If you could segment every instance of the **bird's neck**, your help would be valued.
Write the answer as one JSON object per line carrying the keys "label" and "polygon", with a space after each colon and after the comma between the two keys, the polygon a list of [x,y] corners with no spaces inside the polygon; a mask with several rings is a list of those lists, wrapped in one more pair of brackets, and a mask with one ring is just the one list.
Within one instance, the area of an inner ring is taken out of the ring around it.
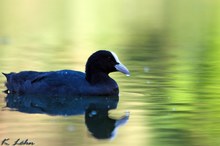
{"label": "bird's neck", "polygon": [[110,79],[112,79],[108,76],[109,75],[103,72],[98,72],[94,71],[92,72],[86,72],[86,79],[90,84],[105,83]]}

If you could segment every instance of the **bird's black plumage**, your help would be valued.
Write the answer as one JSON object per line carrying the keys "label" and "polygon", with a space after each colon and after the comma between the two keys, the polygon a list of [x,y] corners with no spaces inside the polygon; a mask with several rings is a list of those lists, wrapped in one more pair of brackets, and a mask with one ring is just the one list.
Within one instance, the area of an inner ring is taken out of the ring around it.
{"label": "bird's black plumage", "polygon": [[118,95],[119,92],[117,83],[111,78],[110,78],[108,74],[115,71],[119,71],[125,74],[129,74],[128,69],[122,64],[120,62],[115,53],[108,51],[104,50],[100,50],[91,55],[88,60],[86,64],[86,71],[85,73],[77,71],[69,70],[65,70],[45,72],[29,71],[24,71],[17,73],[11,73],[7,74],[3,73],[7,77],[6,87],[10,93],[23,94],[33,94],[54,95],[61,95],[84,96],[100,96],[104,95],[111,96]]}

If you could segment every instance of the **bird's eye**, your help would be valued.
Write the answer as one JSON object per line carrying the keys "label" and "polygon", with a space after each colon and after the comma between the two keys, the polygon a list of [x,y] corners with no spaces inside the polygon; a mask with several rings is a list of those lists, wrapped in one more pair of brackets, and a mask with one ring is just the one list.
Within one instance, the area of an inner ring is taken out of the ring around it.
{"label": "bird's eye", "polygon": [[114,63],[114,59],[110,56],[108,56],[107,59],[108,62],[113,63]]}

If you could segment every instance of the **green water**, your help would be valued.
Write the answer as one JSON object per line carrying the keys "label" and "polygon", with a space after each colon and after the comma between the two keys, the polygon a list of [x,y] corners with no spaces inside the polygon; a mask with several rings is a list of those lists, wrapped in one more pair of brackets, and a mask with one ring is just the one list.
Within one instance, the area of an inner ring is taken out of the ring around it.
{"label": "green water", "polygon": [[[189,1],[171,0],[167,1],[163,0],[141,0],[133,1],[129,0],[93,1],[82,1],[78,0],[68,1],[19,0],[21,1],[0,0],[0,71],[8,73],[29,70],[47,71],[51,70],[70,69],[84,71],[86,61],[90,54],[100,49],[105,49],[114,51],[131,72],[131,76],[127,77],[119,73],[112,73],[111,77],[116,80],[120,88],[120,95],[117,108],[108,112],[114,117],[121,117],[128,111],[130,116],[126,124],[118,128],[114,139],[98,140],[90,134],[85,124],[84,115],[68,116],[53,116],[45,114],[29,114],[6,108],[5,94],[0,92],[0,142],[9,137],[12,144],[17,138],[32,141],[37,145],[44,146],[51,145],[55,146],[66,145],[86,146],[88,145],[119,146],[123,145],[130,146],[215,146],[220,145],[220,97],[220,58],[220,4],[218,0],[193,0]],[[0,75],[0,89],[4,90],[5,77]]]}

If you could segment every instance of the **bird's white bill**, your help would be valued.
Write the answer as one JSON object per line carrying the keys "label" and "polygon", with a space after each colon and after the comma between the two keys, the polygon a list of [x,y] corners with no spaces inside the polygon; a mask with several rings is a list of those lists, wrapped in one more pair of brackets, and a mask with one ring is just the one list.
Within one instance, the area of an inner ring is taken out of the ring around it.
{"label": "bird's white bill", "polygon": [[127,76],[130,76],[130,73],[128,69],[122,64],[118,64],[116,65],[115,66],[116,70],[118,70],[118,71],[123,73]]}

